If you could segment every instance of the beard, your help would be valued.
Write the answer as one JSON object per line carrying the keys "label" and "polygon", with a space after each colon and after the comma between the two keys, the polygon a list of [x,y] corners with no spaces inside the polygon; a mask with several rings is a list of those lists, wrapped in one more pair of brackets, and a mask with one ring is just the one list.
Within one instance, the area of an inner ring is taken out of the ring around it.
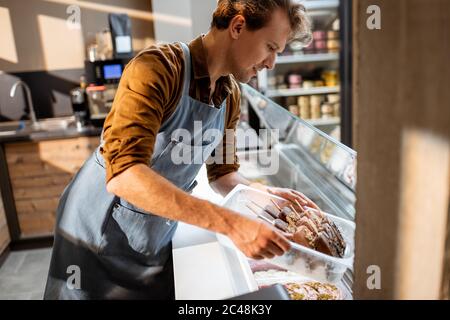
{"label": "beard", "polygon": [[235,79],[240,82],[243,83],[248,83],[252,78],[256,76],[254,73],[254,71],[252,67],[250,70],[245,70],[242,68],[236,68],[232,73]]}
{"label": "beard", "polygon": [[230,67],[231,73],[235,79],[239,82],[244,83],[248,83],[255,75],[255,70],[251,67],[246,69],[239,63],[239,59],[237,59],[234,55],[230,53],[229,55],[230,59]]}

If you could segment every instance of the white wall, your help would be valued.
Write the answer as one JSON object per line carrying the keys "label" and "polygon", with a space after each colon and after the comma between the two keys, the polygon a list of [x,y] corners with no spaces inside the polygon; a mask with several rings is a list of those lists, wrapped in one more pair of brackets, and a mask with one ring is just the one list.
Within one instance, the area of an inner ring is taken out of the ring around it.
{"label": "white wall", "polygon": [[194,38],[202,33],[206,33],[209,29],[212,18],[212,14],[217,6],[217,0],[191,0],[191,10],[193,18],[192,34]]}
{"label": "white wall", "polygon": [[[139,0],[77,1],[79,0],[60,0],[56,1],[40,0],[27,1],[23,0],[0,0],[0,70],[7,72],[49,71],[75,69],[83,69],[86,49],[87,45],[93,42],[96,33],[108,27],[108,13],[125,13],[129,15],[132,26],[133,50],[139,51],[153,42],[153,23],[150,2]],[[73,14],[77,11],[68,10],[70,7],[79,9],[79,16]],[[78,18],[81,25],[68,23]],[[176,3],[184,3],[186,0],[180,0]]]}
{"label": "white wall", "polygon": [[217,0],[152,0],[152,9],[154,17],[154,22],[155,40],[159,42],[172,42],[181,41],[187,43],[199,35],[208,31],[214,9],[216,8]]}

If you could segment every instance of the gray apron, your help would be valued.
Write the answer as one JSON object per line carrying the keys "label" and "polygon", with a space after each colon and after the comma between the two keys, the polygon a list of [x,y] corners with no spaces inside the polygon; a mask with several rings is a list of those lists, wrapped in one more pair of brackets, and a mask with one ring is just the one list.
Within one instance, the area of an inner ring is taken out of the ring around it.
{"label": "gray apron", "polygon": [[[104,159],[97,148],[63,192],[57,211],[57,217],[53,250],[44,298],[49,299],[174,299],[174,292],[171,241],[177,226],[177,222],[146,212],[106,191],[106,176]],[[209,134],[214,129],[223,134],[226,108],[226,101],[218,108],[193,99],[189,95],[191,72],[191,59],[189,49],[185,44],[181,44],[185,55],[185,69],[182,95],[175,111],[168,120],[163,123],[157,135],[154,152],[149,166],[158,173],[186,192],[190,192],[196,185],[195,178],[202,165],[220,142],[220,137]],[[192,150],[189,162],[185,154],[180,150]],[[180,155],[174,163],[172,155]],[[204,135],[210,139],[201,139]]]}

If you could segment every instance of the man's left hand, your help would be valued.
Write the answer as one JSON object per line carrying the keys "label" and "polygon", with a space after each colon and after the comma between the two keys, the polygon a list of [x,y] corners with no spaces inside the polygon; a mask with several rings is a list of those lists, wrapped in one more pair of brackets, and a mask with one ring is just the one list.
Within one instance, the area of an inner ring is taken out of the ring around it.
{"label": "man's left hand", "polygon": [[287,200],[296,205],[296,201],[301,205],[316,209],[321,212],[320,208],[311,200],[305,195],[299,191],[287,188],[272,187],[263,185],[258,183],[259,184],[255,184],[249,185],[266,192],[282,198]]}

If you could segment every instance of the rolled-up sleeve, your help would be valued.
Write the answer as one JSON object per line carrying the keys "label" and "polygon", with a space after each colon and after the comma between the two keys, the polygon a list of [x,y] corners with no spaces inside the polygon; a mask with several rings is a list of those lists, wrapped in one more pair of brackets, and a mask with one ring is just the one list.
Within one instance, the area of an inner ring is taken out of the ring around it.
{"label": "rolled-up sleeve", "polygon": [[176,85],[179,81],[180,67],[176,58],[169,59],[160,55],[147,53],[137,57],[130,62],[125,69],[116,94],[111,111],[105,121],[103,140],[101,151],[106,163],[106,182],[136,164],[148,164],[152,156],[157,134],[168,110],[172,105],[176,105],[179,95]]}
{"label": "rolled-up sleeve", "polygon": [[[239,167],[239,161],[236,152],[236,130],[240,115],[240,104],[241,94],[238,85],[234,82],[232,95],[230,95],[230,99],[227,99],[227,113],[226,126],[222,142],[219,145],[221,149],[216,148],[215,153],[209,160],[207,166],[207,175],[210,183],[227,174],[238,171]],[[212,158],[216,159],[220,159],[219,163],[212,161]],[[218,152],[219,155],[215,154]]]}

